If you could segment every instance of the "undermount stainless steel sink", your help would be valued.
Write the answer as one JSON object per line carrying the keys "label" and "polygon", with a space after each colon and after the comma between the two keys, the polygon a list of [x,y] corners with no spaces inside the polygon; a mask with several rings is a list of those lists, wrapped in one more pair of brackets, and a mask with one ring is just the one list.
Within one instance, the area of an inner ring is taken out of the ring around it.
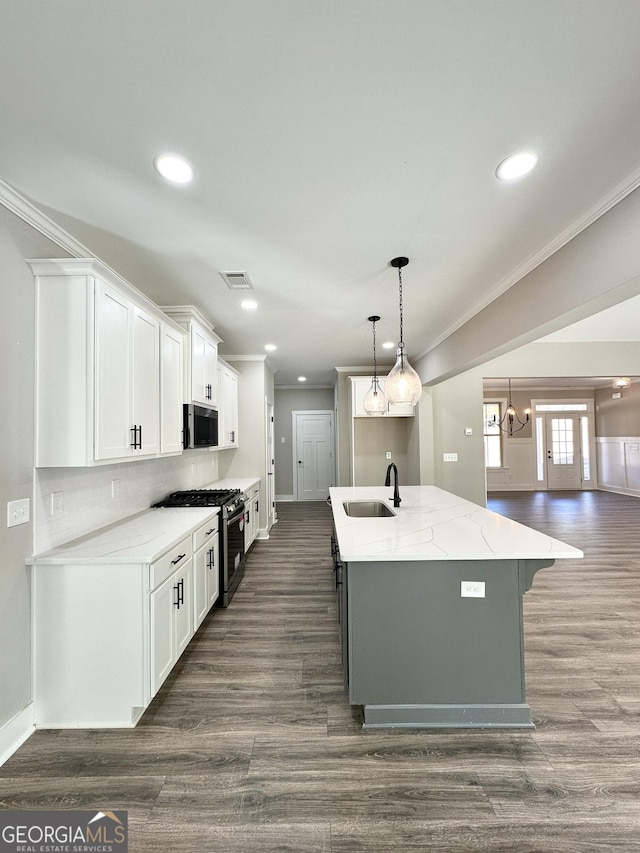
{"label": "undermount stainless steel sink", "polygon": [[381,501],[373,501],[347,501],[343,502],[344,509],[347,515],[353,517],[394,517],[396,514],[388,505]]}

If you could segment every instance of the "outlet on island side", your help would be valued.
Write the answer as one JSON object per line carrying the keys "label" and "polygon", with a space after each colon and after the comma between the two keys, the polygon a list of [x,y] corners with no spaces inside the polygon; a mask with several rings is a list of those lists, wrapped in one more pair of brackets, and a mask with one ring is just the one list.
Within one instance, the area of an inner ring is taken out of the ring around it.
{"label": "outlet on island side", "polygon": [[387,460],[391,460],[392,458],[392,452],[388,451],[386,453],[386,458]]}
{"label": "outlet on island side", "polygon": [[461,597],[484,598],[485,596],[485,582],[477,581],[461,581]]}

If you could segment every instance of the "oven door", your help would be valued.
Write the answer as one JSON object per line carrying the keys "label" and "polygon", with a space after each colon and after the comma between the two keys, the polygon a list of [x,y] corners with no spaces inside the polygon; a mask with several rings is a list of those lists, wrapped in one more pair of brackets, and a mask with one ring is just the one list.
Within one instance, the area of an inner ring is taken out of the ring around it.
{"label": "oven door", "polygon": [[225,522],[225,551],[224,558],[225,592],[232,593],[238,585],[244,571],[245,557],[244,531],[245,525],[245,509],[243,504]]}

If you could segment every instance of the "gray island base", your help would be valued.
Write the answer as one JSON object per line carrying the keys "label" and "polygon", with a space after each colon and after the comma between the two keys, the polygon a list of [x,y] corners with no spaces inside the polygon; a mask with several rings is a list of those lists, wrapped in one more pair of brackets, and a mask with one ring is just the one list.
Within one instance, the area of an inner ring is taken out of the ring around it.
{"label": "gray island base", "polygon": [[363,706],[365,728],[533,728],[530,706],[526,702],[522,603],[524,593],[531,587],[536,571],[553,565],[556,558],[583,556],[578,550],[434,487],[405,487],[401,506],[388,518],[358,518],[345,515],[343,501],[389,499],[389,489],[361,487],[330,490],[334,517],[334,551],[345,682],[351,704]]}

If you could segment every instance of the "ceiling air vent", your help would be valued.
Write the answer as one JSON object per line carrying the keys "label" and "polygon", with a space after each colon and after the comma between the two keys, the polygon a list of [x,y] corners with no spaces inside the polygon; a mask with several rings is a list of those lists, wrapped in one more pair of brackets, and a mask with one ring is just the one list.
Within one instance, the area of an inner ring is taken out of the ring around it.
{"label": "ceiling air vent", "polygon": [[242,271],[229,271],[220,273],[229,288],[234,290],[239,289],[239,290],[254,289],[246,273]]}

